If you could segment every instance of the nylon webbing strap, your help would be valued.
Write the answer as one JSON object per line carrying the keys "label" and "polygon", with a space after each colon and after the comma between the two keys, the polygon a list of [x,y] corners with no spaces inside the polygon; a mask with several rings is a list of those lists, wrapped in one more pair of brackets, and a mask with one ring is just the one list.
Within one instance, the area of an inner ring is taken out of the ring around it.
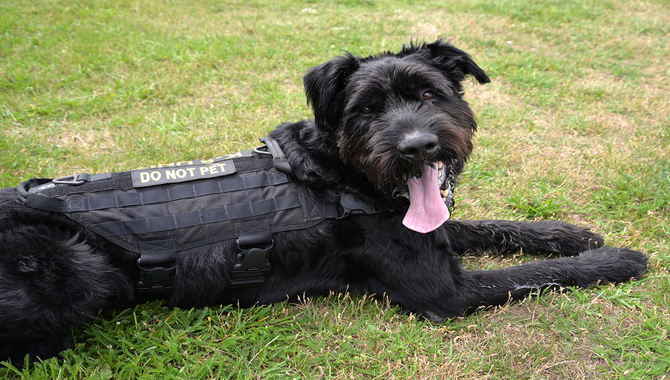
{"label": "nylon webbing strap", "polygon": [[169,298],[173,290],[173,280],[176,267],[177,252],[175,238],[171,231],[158,234],[145,235],[139,239],[141,253],[141,257],[137,260],[137,264],[140,269],[139,277],[135,284],[135,294],[137,298],[141,300],[164,299]]}
{"label": "nylon webbing strap", "polygon": [[274,245],[270,222],[266,220],[237,224],[240,235],[236,242],[237,252],[234,265],[227,285],[225,294],[221,301],[223,303],[235,304],[239,303],[240,307],[250,307],[255,303],[260,289],[265,282],[266,277],[271,268],[269,255]]}
{"label": "nylon webbing strap", "polygon": [[27,206],[43,210],[59,212],[67,212],[67,205],[63,200],[31,193],[31,189],[51,184],[53,179],[40,178],[32,179],[22,182],[16,187],[18,196]]}
{"label": "nylon webbing strap", "polygon": [[259,139],[266,144],[268,150],[273,158],[273,165],[278,171],[292,175],[293,173],[289,163],[283,152],[279,146],[278,142],[274,138],[266,137]]}

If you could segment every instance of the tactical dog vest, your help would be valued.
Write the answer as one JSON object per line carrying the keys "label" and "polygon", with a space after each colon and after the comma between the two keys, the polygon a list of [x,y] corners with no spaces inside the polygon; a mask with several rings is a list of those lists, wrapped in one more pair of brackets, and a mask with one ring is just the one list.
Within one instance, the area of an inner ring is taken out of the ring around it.
{"label": "tactical dog vest", "polygon": [[339,218],[365,204],[344,206],[320,201],[311,196],[305,187],[293,181],[288,163],[274,140],[267,138],[261,140],[267,145],[256,149],[210,159],[160,165],[128,171],[93,175],[83,174],[55,179],[31,179],[19,185],[18,191],[25,204],[34,208],[61,213],[120,247],[139,254],[140,277],[136,283],[136,292],[139,299],[167,298],[171,293],[176,260],[178,252],[195,248],[205,248],[209,245],[226,240],[235,240],[238,248],[237,260],[227,290],[226,301],[247,306],[252,304],[270,266],[268,255],[273,246],[272,233],[312,227],[328,218]]}

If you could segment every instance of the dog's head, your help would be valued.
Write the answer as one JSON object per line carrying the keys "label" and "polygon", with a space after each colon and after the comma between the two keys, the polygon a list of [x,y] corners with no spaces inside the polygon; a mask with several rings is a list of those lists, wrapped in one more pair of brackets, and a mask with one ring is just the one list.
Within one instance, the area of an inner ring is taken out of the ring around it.
{"label": "dog's head", "polygon": [[405,196],[411,200],[404,224],[410,228],[422,232],[433,230],[443,223],[449,215],[445,204],[448,178],[453,178],[460,172],[473,147],[472,138],[476,125],[473,113],[463,98],[462,82],[466,75],[472,75],[480,84],[489,82],[488,76],[466,53],[440,40],[430,44],[411,44],[402,48],[398,53],[387,52],[380,55],[363,58],[349,54],[334,59],[310,70],[303,79],[308,101],[313,107],[317,128],[332,135],[344,161],[359,168],[375,186],[390,197]]}

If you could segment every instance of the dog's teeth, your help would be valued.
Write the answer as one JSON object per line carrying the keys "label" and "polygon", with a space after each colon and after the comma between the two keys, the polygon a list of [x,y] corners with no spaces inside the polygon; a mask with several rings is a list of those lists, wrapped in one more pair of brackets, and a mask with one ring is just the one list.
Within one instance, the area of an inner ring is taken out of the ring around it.
{"label": "dog's teeth", "polygon": [[443,165],[443,162],[442,161],[438,161],[437,165],[438,167],[438,169],[442,169]]}
{"label": "dog's teeth", "polygon": [[440,190],[440,192],[444,197],[448,196],[449,192],[448,190]]}

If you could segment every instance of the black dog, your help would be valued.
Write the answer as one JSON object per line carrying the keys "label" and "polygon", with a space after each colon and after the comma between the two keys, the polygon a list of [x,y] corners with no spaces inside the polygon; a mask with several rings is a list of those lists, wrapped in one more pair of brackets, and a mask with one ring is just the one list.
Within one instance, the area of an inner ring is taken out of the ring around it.
{"label": "black dog", "polygon": [[[430,44],[411,43],[395,54],[389,52],[365,58],[347,54],[309,70],[304,80],[307,97],[314,110],[315,120],[281,124],[265,141],[273,159],[263,161],[264,151],[246,159],[276,163],[263,178],[289,180],[301,193],[292,198],[299,209],[320,209],[322,216],[312,220],[312,212],[292,228],[277,228],[274,219],[251,217],[234,222],[234,231],[243,237],[200,238],[201,245],[174,240],[178,232],[157,228],[137,232],[110,232],[127,221],[91,222],[74,216],[78,203],[41,204],[39,193],[75,188],[84,182],[105,183],[112,177],[71,177],[52,182],[43,181],[0,192],[0,359],[21,365],[26,354],[32,359],[53,357],[69,346],[67,332],[104,308],[129,307],[145,298],[167,298],[170,305],[185,308],[224,303],[265,304],[336,292],[383,294],[406,310],[437,322],[482,308],[518,300],[539,289],[623,282],[643,276],[647,259],[640,251],[605,247],[601,238],[590,231],[560,222],[458,221],[448,220],[454,180],[473,149],[472,138],[476,125],[473,113],[462,97],[461,83],[468,74],[483,84],[490,80],[466,53],[440,40]],[[569,256],[490,271],[465,271],[456,254],[489,251],[501,254],[518,251]],[[186,163],[184,170],[140,172],[127,187],[134,196],[154,185],[169,192],[180,186],[181,192],[209,183],[201,177],[190,182],[162,183],[163,176],[194,175],[196,169],[224,172],[225,167],[202,169],[203,163]],[[185,211],[167,218],[176,221],[198,214],[195,223],[203,223],[208,210]],[[170,236],[170,242],[152,251],[146,246],[162,235]],[[239,232],[255,222],[262,223],[260,234]],[[215,224],[191,226],[193,234],[216,229]],[[264,236],[247,248],[242,238]],[[234,161],[237,172],[244,172],[245,161]],[[161,263],[160,252],[171,254],[168,264]],[[117,191],[107,189],[123,210]],[[232,203],[216,209],[238,210]],[[233,195],[206,196],[213,201]],[[156,195],[145,191],[143,200]],[[252,194],[252,189],[235,193]]]}

